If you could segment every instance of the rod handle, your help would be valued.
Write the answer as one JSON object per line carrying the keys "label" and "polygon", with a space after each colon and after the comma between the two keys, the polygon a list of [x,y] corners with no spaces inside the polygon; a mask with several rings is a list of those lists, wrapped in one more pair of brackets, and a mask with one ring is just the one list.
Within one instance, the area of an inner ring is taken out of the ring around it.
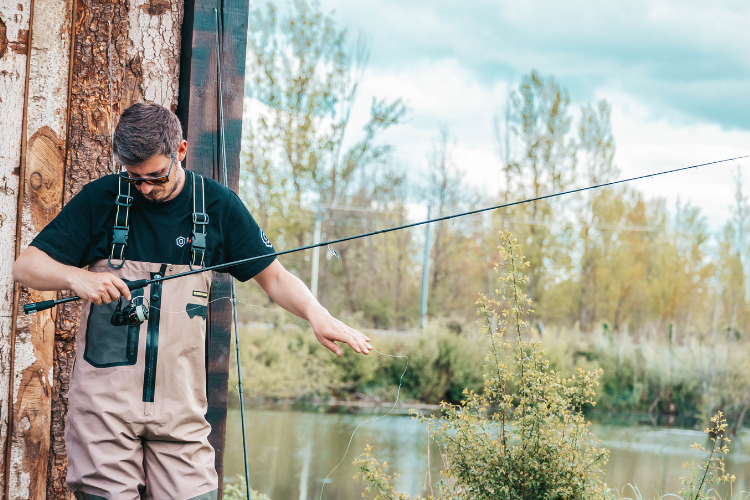
{"label": "rod handle", "polygon": [[127,282],[127,287],[128,285],[129,290],[133,290],[140,289],[145,287],[149,284],[149,280],[147,279],[143,279],[139,280]]}
{"label": "rod handle", "polygon": [[47,300],[45,301],[29,303],[24,305],[24,313],[28,315],[28,314],[32,314],[40,311],[48,309],[54,306],[56,301],[54,300]]}

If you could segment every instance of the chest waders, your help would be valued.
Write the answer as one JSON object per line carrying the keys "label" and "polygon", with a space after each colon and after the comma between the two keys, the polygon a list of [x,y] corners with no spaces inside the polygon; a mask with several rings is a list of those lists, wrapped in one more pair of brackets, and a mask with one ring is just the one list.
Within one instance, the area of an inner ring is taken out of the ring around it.
{"label": "chest waders", "polygon": [[[84,302],[77,342],[77,351],[69,391],[69,406],[65,434],[69,467],[66,481],[78,500],[98,499],[121,500],[208,500],[217,498],[218,479],[214,466],[214,450],[208,442],[210,427],[204,416],[207,411],[205,353],[207,305],[212,272],[192,274],[181,279],[154,283],[133,292],[131,305],[124,299],[101,305]],[[206,254],[206,232],[210,217],[205,213],[204,178],[189,171],[193,178],[193,224],[190,265],[125,261],[129,224],[129,211],[133,200],[128,183],[120,179],[114,233],[109,258],[91,263],[89,271],[109,272],[128,282],[167,276],[203,267]],[[146,313],[133,314],[143,323],[115,321],[122,305],[145,306]]]}

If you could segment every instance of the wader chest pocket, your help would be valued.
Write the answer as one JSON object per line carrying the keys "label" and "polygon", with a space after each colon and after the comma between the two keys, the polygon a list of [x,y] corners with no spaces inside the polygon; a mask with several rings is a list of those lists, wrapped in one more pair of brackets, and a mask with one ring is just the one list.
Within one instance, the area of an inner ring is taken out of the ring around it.
{"label": "wader chest pocket", "polygon": [[[97,305],[91,304],[86,331],[86,343],[83,357],[91,365],[98,368],[131,365],[136,364],[138,350],[140,325],[133,325],[113,326],[110,321],[117,305],[117,300],[107,304]],[[133,298],[143,296],[143,289],[132,291]]]}

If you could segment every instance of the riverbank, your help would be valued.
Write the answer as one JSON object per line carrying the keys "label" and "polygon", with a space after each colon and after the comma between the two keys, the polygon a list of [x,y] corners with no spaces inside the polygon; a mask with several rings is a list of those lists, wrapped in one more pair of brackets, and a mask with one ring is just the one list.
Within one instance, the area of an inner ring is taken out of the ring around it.
{"label": "riverbank", "polygon": [[[345,407],[388,407],[392,405],[401,379],[400,408],[434,409],[440,401],[459,402],[464,388],[481,392],[483,384],[482,373],[487,346],[479,342],[470,325],[460,328],[434,321],[425,331],[391,333],[377,332],[370,335],[374,346],[382,353],[408,357],[409,366],[404,374],[407,358],[385,356],[375,353],[362,357],[347,349],[339,359],[318,344],[310,330],[288,321],[270,325],[244,325],[240,328],[246,400],[277,401],[282,405],[311,404]],[[750,357],[748,342],[727,334],[698,336],[670,342],[668,335],[601,332],[585,335],[575,331],[548,329],[542,340],[553,370],[567,377],[578,368],[603,370],[597,397],[597,409],[605,412],[649,415],[649,420],[667,422],[690,417],[702,423],[718,409],[726,413],[731,428],[737,424],[750,402],[750,369],[738,361]],[[236,369],[230,369],[230,386],[236,386]],[[230,391],[230,404],[236,407],[238,398],[235,391]]]}

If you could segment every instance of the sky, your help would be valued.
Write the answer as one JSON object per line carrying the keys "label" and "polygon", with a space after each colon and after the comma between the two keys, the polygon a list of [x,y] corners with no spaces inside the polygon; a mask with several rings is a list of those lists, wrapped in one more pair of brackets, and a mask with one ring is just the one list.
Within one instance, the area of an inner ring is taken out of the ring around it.
{"label": "sky", "polygon": [[[360,34],[369,42],[370,58],[352,119],[353,132],[366,121],[372,97],[404,100],[410,109],[406,122],[388,131],[382,139],[394,145],[393,161],[417,179],[426,171],[428,158],[441,127],[447,127],[455,142],[453,160],[464,172],[468,183],[490,196],[501,187],[492,120],[503,111],[508,94],[533,68],[546,77],[551,75],[569,91],[574,114],[584,104],[606,98],[612,107],[612,125],[617,148],[615,160],[623,178],[750,154],[750,3],[746,0],[612,0],[597,2],[578,0],[472,1],[420,0],[321,0],[321,8],[348,30],[352,44]],[[745,165],[744,175],[750,187],[750,160],[722,164],[632,183],[648,197],[665,197],[673,208],[677,199],[701,207],[712,231],[718,231],[728,219],[736,165]]]}

